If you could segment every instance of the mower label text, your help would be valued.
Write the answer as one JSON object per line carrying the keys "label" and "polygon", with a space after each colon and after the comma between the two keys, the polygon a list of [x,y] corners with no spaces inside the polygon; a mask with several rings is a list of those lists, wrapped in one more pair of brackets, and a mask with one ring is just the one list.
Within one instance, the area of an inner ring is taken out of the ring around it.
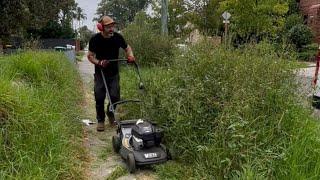
{"label": "mower label text", "polygon": [[157,153],[148,153],[144,154],[144,155],[146,159],[155,158],[157,157]]}

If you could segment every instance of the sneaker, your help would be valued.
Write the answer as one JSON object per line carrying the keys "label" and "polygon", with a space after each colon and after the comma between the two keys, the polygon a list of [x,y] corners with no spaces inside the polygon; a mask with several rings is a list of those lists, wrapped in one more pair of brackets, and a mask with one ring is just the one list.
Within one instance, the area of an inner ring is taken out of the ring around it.
{"label": "sneaker", "polygon": [[99,131],[100,132],[105,130],[105,126],[104,122],[98,122],[97,127],[97,131]]}

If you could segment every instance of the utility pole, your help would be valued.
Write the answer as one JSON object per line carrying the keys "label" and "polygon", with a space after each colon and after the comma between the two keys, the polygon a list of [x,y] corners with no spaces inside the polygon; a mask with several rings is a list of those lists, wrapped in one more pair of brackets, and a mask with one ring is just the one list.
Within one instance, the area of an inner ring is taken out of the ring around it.
{"label": "utility pole", "polygon": [[168,0],[162,0],[161,13],[161,34],[164,35],[168,35]]}

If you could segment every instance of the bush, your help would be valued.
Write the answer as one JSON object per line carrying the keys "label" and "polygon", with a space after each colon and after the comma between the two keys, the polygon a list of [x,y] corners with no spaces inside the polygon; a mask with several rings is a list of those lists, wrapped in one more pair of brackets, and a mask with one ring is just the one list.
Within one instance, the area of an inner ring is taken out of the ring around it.
{"label": "bush", "polygon": [[297,57],[299,60],[310,61],[315,61],[315,57],[318,49],[318,45],[315,43],[308,45],[304,47],[298,52],[297,53]]}
{"label": "bush", "polygon": [[286,19],[285,26],[285,30],[288,31],[298,24],[301,25],[303,24],[303,19],[301,15],[299,14],[293,14],[289,15]]}
{"label": "bush", "polygon": [[124,36],[128,43],[133,49],[135,55],[137,59],[141,65],[165,65],[171,63],[174,49],[173,43],[169,37],[161,36],[159,32],[153,29],[152,25],[148,23],[147,19],[143,16],[140,15],[133,24],[129,25],[124,31]]}
{"label": "bush", "polygon": [[[178,178],[176,176],[195,178],[210,179],[260,177],[274,179],[286,177],[291,180],[298,176],[303,179],[308,177],[319,178],[320,160],[319,126],[309,116],[309,112],[301,107],[296,91],[297,85],[295,81],[294,69],[295,65],[275,53],[273,47],[269,45],[250,46],[242,50],[225,50],[221,48],[215,49],[208,44],[201,44],[194,47],[182,56],[178,54],[174,65],[169,69],[153,72],[148,81],[148,93],[145,97],[147,117],[151,118],[159,123],[166,131],[166,142],[177,161],[189,167],[187,172],[180,171],[172,177],[167,173],[160,171],[168,168],[159,168],[159,174],[164,178]],[[303,153],[307,151],[310,156]]]}
{"label": "bush", "polygon": [[313,36],[311,29],[307,26],[302,24],[300,24],[293,26],[289,31],[288,35],[288,39],[295,45],[297,49],[301,49],[304,46],[311,43]]}

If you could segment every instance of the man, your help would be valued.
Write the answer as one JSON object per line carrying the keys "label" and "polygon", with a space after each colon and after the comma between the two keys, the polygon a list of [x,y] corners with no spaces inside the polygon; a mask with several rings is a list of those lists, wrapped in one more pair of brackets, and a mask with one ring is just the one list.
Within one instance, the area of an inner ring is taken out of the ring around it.
{"label": "man", "polygon": [[313,99],[312,104],[315,108],[320,109],[320,88],[319,83],[317,83],[318,78],[318,74],[320,65],[320,47],[319,45],[318,50],[315,60],[316,58],[316,63],[315,74],[312,81],[312,86],[314,90],[313,95]]}
{"label": "man", "polygon": [[315,88],[317,82],[319,69],[320,63],[320,46],[319,46],[317,54],[315,60],[316,58],[316,65],[315,74],[312,82],[312,86]]}
{"label": "man", "polygon": [[[96,34],[91,38],[89,43],[88,60],[95,65],[94,84],[94,90],[96,105],[96,117],[98,122],[97,127],[97,131],[104,131],[105,127],[104,123],[105,121],[105,109],[104,104],[106,96],[106,90],[103,81],[101,71],[102,68],[103,73],[106,78],[108,89],[112,103],[114,103],[120,100],[119,70],[118,62],[110,62],[107,60],[118,59],[119,53],[120,48],[124,49],[126,53],[128,63],[131,63],[135,61],[135,59],[131,48],[120,34],[114,31],[115,25],[115,21],[111,17],[107,16],[103,16],[99,22],[97,26],[100,32]],[[110,101],[107,108],[107,114],[110,125],[113,125],[115,120],[114,115],[109,109],[110,105]]]}

